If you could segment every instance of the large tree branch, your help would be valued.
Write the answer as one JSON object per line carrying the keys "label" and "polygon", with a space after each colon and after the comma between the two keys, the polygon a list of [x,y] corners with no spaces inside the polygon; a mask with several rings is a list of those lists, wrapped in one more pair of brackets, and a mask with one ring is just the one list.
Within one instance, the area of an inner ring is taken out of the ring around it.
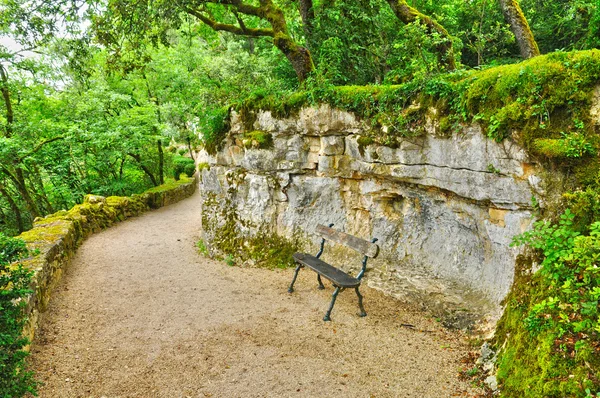
{"label": "large tree branch", "polygon": [[500,5],[505,19],[510,25],[519,47],[521,56],[526,59],[541,55],[533,34],[520,6],[516,0],[499,0]]}
{"label": "large tree branch", "polygon": [[448,70],[455,70],[456,68],[452,45],[452,40],[449,34],[443,26],[430,17],[420,12],[416,9],[408,5],[405,0],[387,0],[394,13],[403,23],[408,24],[419,21],[426,26],[428,33],[438,33],[445,41],[436,46],[440,63],[446,66]]}
{"label": "large tree branch", "polygon": [[197,18],[215,31],[224,31],[239,35],[255,37],[274,37],[274,33],[272,29],[260,28],[253,28],[241,27],[229,24],[220,23],[208,17],[199,11],[188,7],[184,7],[185,12]]}
{"label": "large tree branch", "polygon": [[[298,45],[289,33],[284,13],[272,0],[259,0],[259,7],[243,3],[241,0],[208,0],[198,1],[195,8],[175,0],[181,10],[195,17],[216,31],[226,31],[234,34],[251,37],[267,36],[273,38],[273,44],[287,57],[301,82],[305,81],[314,68],[314,66],[310,52],[304,47]],[[224,6],[229,6],[236,17],[237,13],[254,16],[270,24],[271,28],[247,28],[238,15],[239,26],[217,22],[201,6],[207,3]]]}
{"label": "large tree branch", "polygon": [[12,134],[12,125],[14,121],[14,114],[12,106],[10,97],[10,93],[8,85],[8,76],[6,71],[3,65],[0,65],[0,71],[1,85],[0,90],[2,93],[6,109],[6,118],[5,137],[10,138]]}
{"label": "large tree branch", "polygon": [[312,43],[313,39],[313,33],[315,17],[314,6],[312,0],[299,0],[299,10],[303,24],[303,28],[310,51],[314,50]]}
{"label": "large tree branch", "polygon": [[244,14],[249,15],[255,16],[261,18],[265,18],[265,14],[264,10],[260,7],[255,6],[246,4],[239,0],[203,0],[199,3],[209,3],[223,5],[230,5],[235,7],[237,11]]}
{"label": "large tree branch", "polygon": [[40,142],[31,150],[18,158],[18,163],[20,163],[26,158],[34,154],[40,150],[46,145],[53,142],[64,139],[66,137],[62,136],[57,136]]}
{"label": "large tree branch", "polygon": [[136,160],[138,164],[145,174],[149,177],[151,181],[154,186],[158,186],[160,185],[157,181],[154,175],[150,169],[142,163],[141,156],[137,154],[133,153],[128,153],[129,156]]}

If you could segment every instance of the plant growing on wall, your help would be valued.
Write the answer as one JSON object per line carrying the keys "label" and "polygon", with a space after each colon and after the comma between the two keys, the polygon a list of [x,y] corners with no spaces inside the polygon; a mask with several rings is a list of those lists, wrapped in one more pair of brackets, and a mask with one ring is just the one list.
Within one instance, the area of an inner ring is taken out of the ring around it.
{"label": "plant growing on wall", "polygon": [[531,287],[526,294],[513,296],[509,303],[502,324],[512,323],[512,335],[505,338],[511,341],[499,356],[498,375],[504,386],[504,394],[523,393],[523,386],[529,387],[524,397],[553,396],[589,397],[593,393],[600,391],[600,383],[594,370],[599,367],[600,337],[600,269],[598,265],[600,258],[600,222],[594,222],[588,226],[588,233],[584,234],[577,230],[576,215],[567,208],[556,224],[546,221],[537,222],[532,230],[516,237],[512,245],[527,245],[541,252],[540,268],[526,285]]}

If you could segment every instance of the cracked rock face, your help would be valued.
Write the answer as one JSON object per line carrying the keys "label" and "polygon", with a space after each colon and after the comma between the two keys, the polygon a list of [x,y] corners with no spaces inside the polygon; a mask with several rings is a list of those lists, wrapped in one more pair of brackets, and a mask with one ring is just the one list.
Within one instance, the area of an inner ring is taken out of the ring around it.
{"label": "cracked rock face", "polygon": [[[218,194],[243,219],[255,227],[290,238],[302,238],[308,252],[316,251],[319,238],[313,234],[316,225],[334,223],[336,228],[366,239],[377,236],[381,249],[381,255],[372,262],[367,278],[368,284],[401,298],[422,303],[435,312],[494,312],[510,289],[518,249],[509,246],[513,236],[526,230],[532,224],[531,197],[543,194],[543,182],[537,174],[539,168],[529,160],[524,150],[509,141],[497,143],[487,139],[475,124],[450,137],[440,137],[431,132],[420,137],[406,138],[398,149],[375,145],[361,146],[359,138],[369,131],[354,115],[325,106],[303,109],[296,118],[274,119],[269,112],[259,112],[253,128],[272,134],[274,144],[272,149],[246,149],[236,144],[243,127],[236,114],[232,119],[232,131],[223,150],[216,157],[207,159],[213,167],[203,173],[202,190]],[[326,252],[325,260],[354,273],[360,266],[360,260],[356,254],[338,246]],[[233,190],[225,175],[233,170],[243,176]]]}

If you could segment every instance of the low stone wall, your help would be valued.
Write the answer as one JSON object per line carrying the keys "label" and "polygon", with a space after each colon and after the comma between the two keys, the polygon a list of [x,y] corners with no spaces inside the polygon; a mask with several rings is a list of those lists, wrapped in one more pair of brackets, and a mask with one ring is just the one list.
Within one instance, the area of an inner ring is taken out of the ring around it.
{"label": "low stone wall", "polygon": [[61,211],[36,220],[32,229],[21,234],[18,238],[24,240],[34,256],[22,262],[25,267],[34,271],[31,288],[35,292],[29,296],[26,311],[28,323],[24,329],[24,335],[32,341],[40,320],[40,314],[45,312],[53,290],[59,282],[66,267],[84,239],[90,235],[128,218],[136,216],[148,210],[172,204],[190,196],[195,192],[198,183],[195,178],[186,178],[151,189],[141,194],[128,197],[106,197],[91,195],[86,196],[83,203],[67,211]]}
{"label": "low stone wall", "polygon": [[[366,239],[377,236],[381,249],[380,257],[369,263],[371,269],[366,278],[368,284],[404,300],[421,303],[437,314],[499,313],[500,303],[511,287],[518,249],[510,247],[512,237],[526,230],[532,221],[532,196],[542,202],[544,193],[539,166],[519,147],[509,140],[499,143],[488,139],[477,125],[467,125],[459,132],[445,136],[433,120],[429,123],[426,134],[418,137],[406,137],[397,149],[375,144],[367,139],[370,127],[352,114],[323,105],[317,108],[303,108],[295,118],[277,119],[268,110],[256,113],[251,135],[242,119],[234,112],[225,146],[216,156],[205,158],[212,168],[203,171],[200,187],[203,193],[203,226],[207,248],[214,252],[224,238],[236,234],[249,237],[270,234],[286,237],[307,250],[316,252],[319,239],[314,234],[315,225],[334,223],[337,228]],[[356,273],[361,263],[351,252],[336,248],[326,251],[334,264],[344,264],[346,269]],[[269,135],[270,147],[263,148],[251,139],[258,134]]]}

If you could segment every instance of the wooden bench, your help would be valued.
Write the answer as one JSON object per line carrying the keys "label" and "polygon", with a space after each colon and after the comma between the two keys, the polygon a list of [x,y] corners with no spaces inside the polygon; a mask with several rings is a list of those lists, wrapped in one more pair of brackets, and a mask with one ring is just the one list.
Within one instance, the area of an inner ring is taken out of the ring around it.
{"label": "wooden bench", "polygon": [[[315,232],[322,237],[319,252],[314,256],[304,253],[296,253],[292,256],[298,265],[295,270],[293,278],[288,290],[289,294],[293,292],[297,276],[301,268],[308,267],[317,273],[317,280],[319,285],[319,289],[325,289],[321,277],[325,277],[333,284],[335,288],[330,305],[323,319],[325,321],[331,321],[330,316],[338,294],[342,291],[348,288],[354,288],[357,295],[360,312],[360,316],[363,317],[367,315],[363,305],[363,298],[359,290],[362,279],[366,271],[367,262],[369,258],[374,258],[378,255],[379,247],[374,243],[379,239],[375,238],[370,242],[354,236],[332,229],[334,224],[330,224],[329,227],[322,225],[318,225]],[[321,260],[320,257],[323,253],[325,242],[327,240],[332,241],[350,248],[364,255],[362,262],[362,268],[355,278],[345,272]]]}

